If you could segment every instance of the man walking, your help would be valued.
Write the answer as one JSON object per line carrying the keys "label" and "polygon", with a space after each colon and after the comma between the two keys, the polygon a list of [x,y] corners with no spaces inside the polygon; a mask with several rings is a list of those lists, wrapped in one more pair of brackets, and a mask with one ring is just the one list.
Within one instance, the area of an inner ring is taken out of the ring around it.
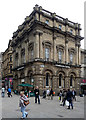
{"label": "man walking", "polygon": [[67,100],[69,103],[68,109],[70,109],[70,104],[73,110],[73,105],[72,98],[73,96],[71,91],[69,90],[71,89],[68,89],[67,94]]}
{"label": "man walking", "polygon": [[34,89],[35,97],[35,103],[37,103],[37,98],[38,100],[38,104],[40,104],[40,99],[38,86],[37,85],[35,91]]}

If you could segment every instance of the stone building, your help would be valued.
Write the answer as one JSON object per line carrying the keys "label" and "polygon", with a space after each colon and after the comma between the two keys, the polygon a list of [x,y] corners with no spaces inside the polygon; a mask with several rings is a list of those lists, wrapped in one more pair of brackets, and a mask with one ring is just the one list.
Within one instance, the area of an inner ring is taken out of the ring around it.
{"label": "stone building", "polygon": [[13,74],[12,69],[13,65],[12,52],[11,42],[13,41],[9,40],[8,48],[5,50],[6,51],[2,53],[2,81],[4,82],[5,86],[7,86],[12,87],[13,85]]}
{"label": "stone building", "polygon": [[81,52],[81,81],[80,82],[81,90],[83,93],[85,89],[86,91],[86,49],[82,49]]}
{"label": "stone building", "polygon": [[0,54],[0,89],[2,87],[1,82],[2,84],[2,51]]}
{"label": "stone building", "polygon": [[79,87],[81,68],[81,56],[80,41],[84,38],[80,36],[80,32],[81,28],[80,29],[80,24],[72,22],[66,18],[66,19],[48,11],[44,9],[40,6],[36,5],[33,9],[33,11],[30,15],[26,17],[24,22],[22,25],[18,26],[18,30],[17,31],[13,33],[12,41],[13,53],[13,69],[14,73],[13,77],[14,81],[14,89],[16,89],[17,85],[23,82],[31,84],[35,86],[38,85],[41,91],[45,88],[50,88],[52,87],[56,93],[61,89],[66,88],[76,89],[77,92],[79,92],[80,85]]}

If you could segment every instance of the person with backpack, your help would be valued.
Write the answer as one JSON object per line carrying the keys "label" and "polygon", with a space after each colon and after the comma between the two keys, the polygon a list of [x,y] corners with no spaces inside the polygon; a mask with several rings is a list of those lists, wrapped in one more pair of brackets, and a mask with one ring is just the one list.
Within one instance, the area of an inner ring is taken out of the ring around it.
{"label": "person with backpack", "polygon": [[8,91],[8,97],[10,97],[11,96],[12,98],[11,89],[9,86]]}

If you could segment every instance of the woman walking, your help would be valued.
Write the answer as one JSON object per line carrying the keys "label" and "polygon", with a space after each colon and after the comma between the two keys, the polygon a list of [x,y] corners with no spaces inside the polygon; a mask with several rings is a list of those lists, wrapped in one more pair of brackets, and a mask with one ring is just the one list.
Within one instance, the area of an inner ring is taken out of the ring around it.
{"label": "woman walking", "polygon": [[21,91],[20,94],[20,98],[19,107],[21,107],[22,117],[22,119],[26,118],[28,115],[28,114],[25,110],[26,108],[26,104],[24,103],[28,103],[29,105],[29,98],[28,100],[27,96],[25,96],[23,91]]}

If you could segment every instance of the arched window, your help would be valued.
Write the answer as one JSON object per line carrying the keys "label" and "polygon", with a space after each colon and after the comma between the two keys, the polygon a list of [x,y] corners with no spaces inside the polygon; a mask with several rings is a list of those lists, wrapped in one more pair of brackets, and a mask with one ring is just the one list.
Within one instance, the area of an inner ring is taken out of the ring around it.
{"label": "arched window", "polygon": [[59,87],[61,87],[62,83],[62,74],[59,74]]}
{"label": "arched window", "polygon": [[73,75],[71,75],[70,78],[70,87],[72,87],[73,79]]}
{"label": "arched window", "polygon": [[49,73],[46,73],[46,86],[49,86],[49,75],[50,77]]}

